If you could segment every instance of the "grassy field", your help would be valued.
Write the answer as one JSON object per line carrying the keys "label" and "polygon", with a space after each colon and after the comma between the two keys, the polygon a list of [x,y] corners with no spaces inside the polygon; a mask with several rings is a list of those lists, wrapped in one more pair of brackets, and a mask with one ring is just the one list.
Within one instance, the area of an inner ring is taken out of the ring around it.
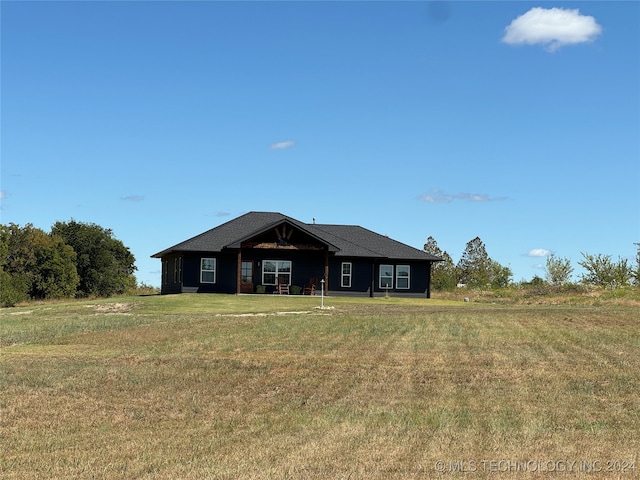
{"label": "grassy field", "polygon": [[8,479],[75,478],[236,479],[589,478],[640,478],[640,307],[632,302],[599,302],[593,305],[512,305],[445,300],[369,299],[327,298],[323,310],[318,297],[178,295],[34,304],[0,311],[1,477]]}

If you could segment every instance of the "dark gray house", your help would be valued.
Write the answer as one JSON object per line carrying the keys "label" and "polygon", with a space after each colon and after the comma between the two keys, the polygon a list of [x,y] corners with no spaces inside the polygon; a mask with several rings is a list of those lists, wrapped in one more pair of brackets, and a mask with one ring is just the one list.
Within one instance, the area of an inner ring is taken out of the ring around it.
{"label": "dark gray house", "polygon": [[388,291],[395,296],[413,296],[430,297],[431,264],[442,259],[359,226],[347,225],[307,224],[279,213],[269,212],[250,212],[153,255],[162,261],[161,294],[196,292],[233,293],[276,292],[297,285],[303,293],[319,292],[323,281],[326,295],[382,296]]}

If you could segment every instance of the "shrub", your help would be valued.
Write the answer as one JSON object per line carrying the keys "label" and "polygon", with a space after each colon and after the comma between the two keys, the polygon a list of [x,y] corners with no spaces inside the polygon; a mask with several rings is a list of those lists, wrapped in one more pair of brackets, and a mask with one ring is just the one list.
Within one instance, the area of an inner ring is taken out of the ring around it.
{"label": "shrub", "polygon": [[10,274],[4,270],[0,270],[0,303],[2,307],[13,307],[17,304],[28,300],[28,280],[26,276],[18,274]]}

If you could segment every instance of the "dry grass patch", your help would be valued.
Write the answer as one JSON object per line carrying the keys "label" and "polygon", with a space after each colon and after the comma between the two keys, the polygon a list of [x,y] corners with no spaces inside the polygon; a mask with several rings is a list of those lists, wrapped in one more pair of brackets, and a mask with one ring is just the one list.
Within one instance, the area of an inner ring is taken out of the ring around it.
{"label": "dry grass patch", "polygon": [[[514,460],[636,461],[640,445],[640,333],[636,310],[623,308],[450,305],[421,301],[339,300],[334,309],[317,316],[312,304],[305,315],[295,300],[286,306],[299,313],[281,314],[284,303],[271,304],[271,315],[241,315],[270,312],[253,301],[229,307],[226,314],[215,296],[205,296],[212,305],[202,304],[183,314],[160,297],[130,302],[129,315],[108,314],[101,321],[92,309],[71,307],[65,321],[62,311],[35,309],[32,315],[57,327],[49,329],[32,325],[21,334],[23,342],[1,347],[1,431],[4,450],[0,473],[4,478],[364,478],[469,478],[469,473],[452,472],[458,461],[476,462],[475,478],[522,478],[522,472],[492,472],[483,470],[481,460]],[[637,472],[572,472],[571,478],[635,478]],[[16,337],[20,328],[3,316]],[[445,473],[438,472],[439,461],[449,462]]]}

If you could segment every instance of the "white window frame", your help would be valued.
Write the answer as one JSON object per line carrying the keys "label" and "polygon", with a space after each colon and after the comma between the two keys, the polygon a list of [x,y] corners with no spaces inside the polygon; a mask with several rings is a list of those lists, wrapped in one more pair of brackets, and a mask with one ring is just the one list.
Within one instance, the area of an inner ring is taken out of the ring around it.
{"label": "white window frame", "polygon": [[[200,283],[212,284],[216,284],[217,272],[217,262],[216,258],[210,257],[203,257],[200,261]],[[213,280],[204,280],[204,273],[210,273],[213,272]],[[208,268],[205,268],[205,261],[212,261],[212,265],[207,265]]]}
{"label": "white window frame", "polygon": [[[396,289],[410,289],[410,285],[411,269],[410,265],[396,265],[396,274],[395,278],[396,284]],[[400,272],[406,270],[406,275],[401,275]],[[406,286],[401,286],[404,280],[406,280]]]}
{"label": "white window frame", "polygon": [[[290,285],[292,277],[292,261],[288,260],[272,260],[268,259],[262,261],[262,269],[261,267],[262,274],[261,276],[263,285],[276,285],[279,277],[284,275],[288,276],[287,284]],[[275,264],[275,271],[271,271],[265,272],[265,267],[268,263]],[[274,275],[274,279],[273,283],[265,281],[265,273],[269,275]],[[280,267],[286,268],[284,264],[288,264],[288,271],[282,270],[281,272]]]}
{"label": "white window frame", "polygon": [[[379,267],[379,288],[385,290],[389,289],[393,289],[394,275],[394,266],[390,264],[381,264]],[[383,270],[390,267],[391,275],[383,275]],[[389,279],[389,285],[383,285],[383,279]]]}
{"label": "white window frame", "polygon": [[[341,287],[346,288],[351,288],[352,284],[352,277],[353,267],[351,262],[342,262],[341,267]],[[345,266],[348,266],[348,273],[345,273]]]}

